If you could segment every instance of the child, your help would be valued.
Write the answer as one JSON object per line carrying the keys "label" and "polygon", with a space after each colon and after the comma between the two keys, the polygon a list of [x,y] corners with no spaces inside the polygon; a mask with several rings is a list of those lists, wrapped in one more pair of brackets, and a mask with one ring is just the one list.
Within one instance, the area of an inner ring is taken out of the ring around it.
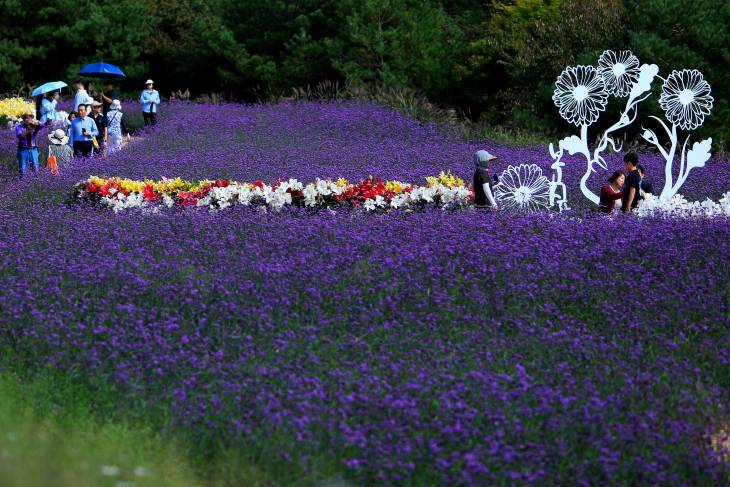
{"label": "child", "polygon": [[641,178],[640,185],[640,198],[641,200],[645,199],[645,195],[653,193],[653,187],[650,181],[645,180],[645,171],[644,167],[639,163],[636,167],[638,171]]}

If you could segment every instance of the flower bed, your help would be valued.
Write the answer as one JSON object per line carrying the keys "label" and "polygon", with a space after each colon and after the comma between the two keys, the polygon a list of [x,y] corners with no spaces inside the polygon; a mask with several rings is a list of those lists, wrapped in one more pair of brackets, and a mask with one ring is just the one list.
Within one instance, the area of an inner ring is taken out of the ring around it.
{"label": "flower bed", "polygon": [[181,178],[137,181],[128,179],[92,177],[75,185],[72,195],[74,200],[81,200],[111,208],[116,212],[123,209],[157,207],[205,207],[211,209],[223,209],[234,205],[253,206],[264,206],[275,209],[291,206],[318,208],[337,206],[363,207],[367,211],[435,205],[444,208],[456,208],[465,206],[473,202],[473,191],[458,177],[443,172],[437,177],[428,177],[426,185],[422,186],[396,181],[383,181],[378,178],[369,177],[357,183],[351,183],[342,178],[335,181],[318,179],[306,185],[296,179],[278,181],[271,185],[258,181],[252,183],[223,180],[186,181]]}
{"label": "flower bed", "polygon": [[[354,184],[341,177],[337,181],[318,179],[306,185],[296,179],[281,180],[269,185],[257,180],[253,183],[224,180],[187,181],[180,178],[138,181],[129,179],[92,177],[75,185],[71,198],[111,208],[116,212],[124,209],[139,208],[204,207],[212,210],[228,208],[235,205],[268,207],[275,210],[288,206],[315,208],[338,207],[361,207],[368,211],[424,207],[428,205],[448,209],[463,208],[474,203],[473,187],[465,185],[463,180],[449,173],[442,172],[438,177],[427,177],[424,186],[370,177]],[[709,199],[691,202],[679,194],[668,200],[661,200],[652,194],[640,202],[636,215],[643,217],[705,217],[730,216],[730,192],[726,192],[718,202]],[[501,206],[507,209],[520,209],[519,205],[502,203]]]}

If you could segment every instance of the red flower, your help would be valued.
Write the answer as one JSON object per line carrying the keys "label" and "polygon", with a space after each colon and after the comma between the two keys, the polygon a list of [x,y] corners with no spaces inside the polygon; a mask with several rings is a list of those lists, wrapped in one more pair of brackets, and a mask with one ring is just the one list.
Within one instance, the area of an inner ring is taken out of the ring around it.
{"label": "red flower", "polygon": [[264,186],[264,184],[260,181],[258,180],[253,183],[253,187],[258,188],[263,190]]}
{"label": "red flower", "polygon": [[155,192],[154,188],[152,184],[147,184],[143,189],[143,196],[144,200],[148,201],[152,201],[156,200],[158,196]]}
{"label": "red flower", "polygon": [[215,187],[224,188],[229,186],[231,182],[222,180],[216,180],[214,184]]}
{"label": "red flower", "polygon": [[99,188],[100,187],[92,183],[89,183],[86,188],[87,192],[92,193],[98,192]]}

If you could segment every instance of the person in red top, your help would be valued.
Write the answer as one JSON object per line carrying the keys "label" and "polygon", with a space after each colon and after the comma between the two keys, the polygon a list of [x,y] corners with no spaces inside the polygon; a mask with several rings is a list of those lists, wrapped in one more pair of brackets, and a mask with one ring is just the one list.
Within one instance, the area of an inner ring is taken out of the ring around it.
{"label": "person in red top", "polygon": [[612,212],[615,206],[615,202],[623,197],[623,192],[622,190],[625,179],[625,175],[620,171],[615,171],[609,179],[607,184],[601,187],[599,209],[603,212],[608,214]]}

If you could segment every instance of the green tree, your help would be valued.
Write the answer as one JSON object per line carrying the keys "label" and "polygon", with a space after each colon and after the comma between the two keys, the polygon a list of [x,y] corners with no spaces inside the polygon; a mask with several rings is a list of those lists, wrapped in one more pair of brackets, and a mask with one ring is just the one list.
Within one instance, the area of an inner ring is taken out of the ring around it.
{"label": "green tree", "polygon": [[438,3],[403,0],[365,0],[352,6],[343,29],[331,49],[333,64],[347,80],[355,84],[374,84],[388,87],[401,86],[412,87],[428,95],[439,97],[445,93],[454,78],[455,59],[453,54],[460,46],[461,36],[457,26]]}

